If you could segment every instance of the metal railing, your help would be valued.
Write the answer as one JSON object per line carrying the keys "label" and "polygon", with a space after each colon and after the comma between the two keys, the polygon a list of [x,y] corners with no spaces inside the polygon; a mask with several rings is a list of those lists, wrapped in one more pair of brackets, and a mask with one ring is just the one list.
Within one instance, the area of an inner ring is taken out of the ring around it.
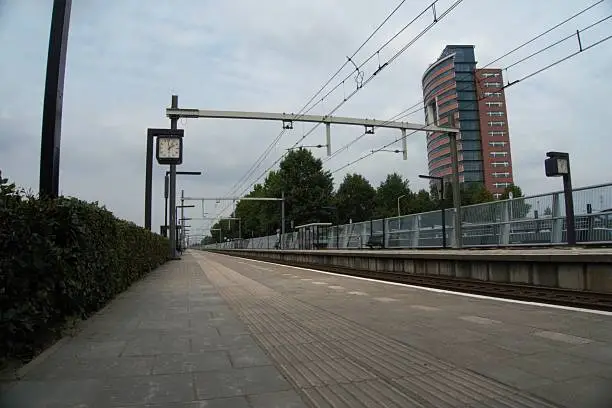
{"label": "metal railing", "polygon": [[[550,193],[473,205],[462,207],[462,247],[559,245],[566,242],[564,191]],[[382,240],[384,248],[429,248],[442,247],[441,211],[428,212],[328,227],[326,236],[318,239],[326,241],[324,247],[332,249],[358,249],[367,247],[374,236]],[[612,243],[612,183],[608,183],[573,189],[576,234],[578,243]],[[279,235],[267,236],[209,245],[205,248],[273,249],[278,246]],[[445,214],[447,246],[453,248],[455,209],[446,209]],[[282,235],[282,249],[311,249],[301,247],[297,232]]]}

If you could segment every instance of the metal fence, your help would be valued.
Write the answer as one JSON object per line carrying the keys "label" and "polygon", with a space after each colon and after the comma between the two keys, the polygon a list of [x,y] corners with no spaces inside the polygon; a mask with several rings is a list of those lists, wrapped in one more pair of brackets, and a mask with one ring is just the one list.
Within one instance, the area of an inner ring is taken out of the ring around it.
{"label": "metal fence", "polygon": [[[462,247],[513,246],[557,245],[566,242],[564,191],[549,193],[461,207]],[[317,240],[326,241],[322,247],[336,249],[359,249],[378,242],[385,248],[425,248],[442,247],[442,223],[441,211],[428,212],[328,227],[323,237],[318,236]],[[612,183],[573,189],[576,234],[578,243],[612,243]],[[280,235],[269,236],[238,240],[205,246],[211,248],[273,249],[279,246]],[[304,247],[304,243],[313,240],[298,239],[298,232],[283,234],[281,247],[285,249],[313,249]],[[455,246],[454,233],[455,208],[445,210],[446,238],[448,248]]]}

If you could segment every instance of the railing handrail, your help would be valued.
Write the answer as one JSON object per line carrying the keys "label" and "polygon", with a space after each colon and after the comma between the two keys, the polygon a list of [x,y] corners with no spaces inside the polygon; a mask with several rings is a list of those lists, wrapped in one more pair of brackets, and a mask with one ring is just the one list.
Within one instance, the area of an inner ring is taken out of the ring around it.
{"label": "railing handrail", "polygon": [[[514,205],[508,205],[508,203],[515,203],[545,197],[552,199],[555,195],[560,195],[564,192],[560,190],[547,193],[477,204],[462,206],[464,216],[470,210],[489,207],[494,210],[483,217],[483,213],[472,213],[467,220],[463,217],[462,224],[467,228],[481,228],[493,226],[498,226],[500,230],[486,236],[493,236],[501,238],[502,233],[506,237],[517,234],[512,230],[512,226],[518,224],[540,222],[547,222],[551,224],[553,230],[556,229],[556,236],[551,232],[550,242],[540,243],[544,245],[557,244],[563,241],[563,225],[564,215],[543,214],[538,218],[526,216],[534,213],[531,209],[520,217],[514,217],[512,212],[508,215],[510,208],[514,209]],[[419,239],[432,239],[426,236],[419,238],[419,233],[434,230],[440,231],[441,225],[430,226],[428,221],[426,225],[419,225],[415,228],[406,228],[392,229],[391,224],[399,223],[399,227],[402,227],[402,221],[413,217],[426,216],[439,216],[440,209],[426,212],[375,219],[333,226],[327,238],[328,242],[332,239],[336,240],[336,234],[349,242],[351,236],[357,236],[361,239],[374,233],[397,234],[415,234],[416,244],[418,246]],[[246,247],[267,248],[266,240],[276,241],[277,235],[259,237],[243,238],[241,242],[247,242]],[[572,194],[601,188],[612,187],[612,182],[579,187],[572,190]],[[602,215],[602,212],[584,213],[576,208],[575,215],[590,219]],[[287,232],[282,239],[288,244],[300,244],[294,240],[296,232]],[[612,233],[609,238],[600,236],[604,240],[589,235],[589,242],[612,242]],[[447,219],[447,231],[453,231],[452,220]],[[464,245],[465,246],[497,245],[480,243]],[[601,230],[593,225],[588,227],[590,235],[592,230]],[[454,213],[454,208],[447,208],[446,210],[452,217]],[[482,235],[470,235],[471,238],[486,237]],[[491,218],[492,214],[504,215],[506,216]],[[219,244],[212,244],[207,247],[214,247]],[[559,200],[559,205],[563,205],[563,200]],[[516,243],[509,243],[506,245],[516,245]],[[604,211],[603,214],[611,214]],[[223,242],[221,246],[227,246]],[[528,243],[532,245],[536,243]]]}

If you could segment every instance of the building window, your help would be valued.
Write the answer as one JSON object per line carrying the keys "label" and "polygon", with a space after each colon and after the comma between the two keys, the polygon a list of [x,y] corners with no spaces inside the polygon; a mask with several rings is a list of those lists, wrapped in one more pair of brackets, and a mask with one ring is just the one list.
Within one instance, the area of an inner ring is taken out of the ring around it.
{"label": "building window", "polygon": [[496,178],[510,177],[510,173],[508,172],[493,172],[492,175],[495,179]]}
{"label": "building window", "polygon": [[461,146],[461,150],[465,151],[472,150],[479,150],[481,149],[481,145],[480,141],[477,141],[463,140],[460,142]]}
{"label": "building window", "polygon": [[484,85],[486,87],[495,87],[499,88],[503,85],[499,82],[485,82]]}
{"label": "building window", "polygon": [[490,156],[494,157],[506,157],[508,154],[508,152],[498,151],[493,151],[495,152],[490,152]]}
{"label": "building window", "polygon": [[486,102],[486,105],[489,107],[499,107],[503,106],[503,102],[499,101],[495,102]]}
{"label": "building window", "polygon": [[508,143],[505,141],[491,141],[488,143],[490,146],[497,147],[503,147]]}
{"label": "building window", "polygon": [[486,113],[488,114],[486,115],[491,116],[504,116],[504,112],[502,111],[491,111]]}
{"label": "building window", "polygon": [[490,96],[496,97],[500,97],[502,96],[501,92],[484,92],[484,96],[487,97],[492,97]]}
{"label": "building window", "polygon": [[496,188],[504,188],[508,187],[512,185],[512,183],[508,182],[499,182],[497,183],[493,183],[493,186]]}
{"label": "building window", "polygon": [[506,132],[504,131],[490,131],[489,130],[488,135],[493,137],[496,136],[502,136],[502,137],[506,135]]}
{"label": "building window", "polygon": [[509,162],[505,161],[503,162],[493,162],[491,163],[493,167],[509,167]]}
{"label": "building window", "polygon": [[463,140],[479,140],[481,139],[479,131],[468,131],[462,130],[460,134],[460,139]]}
{"label": "building window", "polygon": [[498,73],[483,73],[482,76],[484,78],[494,77],[498,77],[501,75]]}
{"label": "building window", "polygon": [[496,199],[500,199],[502,195],[501,193],[496,193],[492,195],[494,196],[493,197]]}
{"label": "building window", "polygon": [[503,121],[489,121],[488,124],[489,126],[494,127],[500,127],[505,125],[505,122]]}

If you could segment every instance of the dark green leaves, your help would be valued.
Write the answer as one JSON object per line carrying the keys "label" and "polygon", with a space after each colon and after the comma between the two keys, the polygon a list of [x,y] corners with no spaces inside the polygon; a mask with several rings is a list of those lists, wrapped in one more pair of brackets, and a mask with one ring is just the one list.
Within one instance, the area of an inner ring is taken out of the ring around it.
{"label": "dark green leaves", "polygon": [[48,343],[56,331],[62,327],[68,317],[78,316],[85,317],[98,310],[118,293],[124,290],[133,282],[167,260],[168,250],[167,240],[132,223],[115,218],[111,212],[97,205],[73,198],[41,199],[20,193],[14,185],[4,180],[0,182],[0,360],[8,358],[29,358]]}

